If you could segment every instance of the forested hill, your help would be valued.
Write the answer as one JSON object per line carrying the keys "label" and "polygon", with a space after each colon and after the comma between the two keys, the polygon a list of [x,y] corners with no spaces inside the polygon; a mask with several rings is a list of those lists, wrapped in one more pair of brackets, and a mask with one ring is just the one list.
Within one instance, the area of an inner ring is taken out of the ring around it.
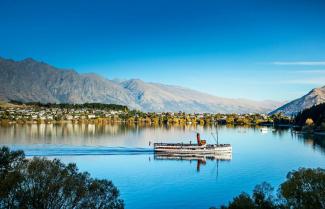
{"label": "forested hill", "polygon": [[[295,124],[300,126],[309,125],[313,127],[315,130],[324,131],[325,131],[325,103],[323,103],[318,105],[317,105],[310,108],[306,109],[299,113],[297,115],[295,118]],[[311,119],[312,120],[308,120],[308,122],[307,119]],[[308,125],[307,123],[306,125],[306,122],[307,120]]]}

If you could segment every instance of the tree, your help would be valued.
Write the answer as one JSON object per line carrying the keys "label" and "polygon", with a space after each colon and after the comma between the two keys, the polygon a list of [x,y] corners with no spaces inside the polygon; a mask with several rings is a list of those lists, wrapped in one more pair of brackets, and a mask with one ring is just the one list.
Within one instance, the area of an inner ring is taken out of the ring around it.
{"label": "tree", "polygon": [[21,165],[22,164],[26,162],[24,152],[22,151],[9,151],[11,150],[7,147],[1,147],[0,150],[0,174],[1,180],[5,174],[6,175],[9,172],[11,172]]}
{"label": "tree", "polygon": [[79,172],[75,164],[70,164],[66,165],[62,163],[58,159],[48,160],[45,158],[34,158],[26,161],[23,151],[10,151],[6,146],[0,149],[0,208],[14,209],[19,208],[60,209],[63,208],[104,208],[117,209],[124,208],[124,202],[118,198],[119,192],[112,182],[107,180],[100,180],[91,178],[87,172]]}
{"label": "tree", "polygon": [[250,196],[246,193],[241,193],[239,196],[234,198],[232,202],[229,203],[228,208],[227,206],[223,206],[220,208],[225,209],[255,209],[255,205],[253,201]]}
{"label": "tree", "polygon": [[280,192],[285,201],[287,206],[291,208],[301,208],[308,209],[321,208],[325,208],[325,169],[308,169],[302,168],[297,171],[289,172],[287,176],[287,181],[280,185]]}
{"label": "tree", "polygon": [[307,118],[305,124],[305,125],[310,127],[311,126],[315,123],[314,122],[311,118]]}
{"label": "tree", "polygon": [[265,182],[262,183],[262,184],[255,186],[252,197],[256,206],[256,208],[263,209],[275,209],[276,207],[274,203],[273,193],[274,189],[269,183]]}
{"label": "tree", "polygon": [[302,168],[297,171],[293,171],[288,173],[286,181],[280,185],[278,192],[278,197],[277,199],[273,197],[273,188],[268,183],[264,183],[257,185],[253,191],[253,195],[251,197],[246,193],[242,193],[238,196],[234,198],[227,206],[221,206],[222,209],[240,209],[244,208],[251,209],[276,209],[289,208],[306,209],[325,208],[325,170],[320,168],[316,169],[308,169]]}
{"label": "tree", "polygon": [[226,121],[227,124],[233,124],[235,119],[234,118],[233,116],[227,116]]}
{"label": "tree", "polygon": [[221,206],[222,209],[275,209],[276,207],[273,196],[272,195],[274,189],[271,185],[265,182],[262,183],[262,184],[255,186],[252,197],[250,196],[246,193],[242,193],[231,201],[228,206]]}

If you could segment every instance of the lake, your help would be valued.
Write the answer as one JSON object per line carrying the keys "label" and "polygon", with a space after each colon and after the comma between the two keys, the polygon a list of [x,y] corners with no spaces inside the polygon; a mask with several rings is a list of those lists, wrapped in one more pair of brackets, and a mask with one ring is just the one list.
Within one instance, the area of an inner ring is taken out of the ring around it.
{"label": "lake", "polygon": [[151,127],[144,126],[106,125],[101,126],[88,124],[80,125],[66,124],[60,125],[46,124],[20,125],[0,126],[0,145],[5,145],[15,149],[23,149],[28,156],[46,156],[50,158],[58,158],[67,163],[71,162],[76,163],[80,170],[89,172],[93,177],[110,179],[119,189],[127,208],[133,209],[138,208],[207,208],[224,204],[243,191],[251,192],[255,185],[265,181],[276,187],[285,180],[286,175],[289,171],[303,167],[325,167],[325,136],[304,135],[292,133],[290,129],[276,129],[269,127],[263,133],[259,127],[244,127],[218,126],[219,143],[232,143],[233,151],[231,158],[227,159],[191,158],[167,158],[155,155],[148,142],[195,142],[195,132],[201,132],[201,138],[206,139],[208,143],[215,143],[211,133],[216,133],[216,127],[189,126]]}

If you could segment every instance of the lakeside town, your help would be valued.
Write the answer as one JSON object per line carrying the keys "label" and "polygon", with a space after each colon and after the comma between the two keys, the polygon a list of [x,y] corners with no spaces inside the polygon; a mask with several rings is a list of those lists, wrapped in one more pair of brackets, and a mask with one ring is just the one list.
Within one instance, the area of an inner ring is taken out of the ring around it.
{"label": "lakeside town", "polygon": [[290,124],[291,118],[281,114],[271,115],[254,113],[246,114],[238,114],[234,113],[230,114],[223,114],[219,113],[215,114],[209,113],[190,113],[180,112],[176,113],[172,112],[151,112],[147,113],[135,110],[130,110],[125,106],[119,105],[92,103],[88,103],[75,105],[71,104],[59,104],[21,103],[14,102],[0,105],[0,120],[1,124],[23,124],[34,123],[38,124],[65,123],[90,123],[103,124],[116,123],[139,124],[165,124],[169,125],[180,124],[197,124],[201,125],[214,124],[258,125]]}

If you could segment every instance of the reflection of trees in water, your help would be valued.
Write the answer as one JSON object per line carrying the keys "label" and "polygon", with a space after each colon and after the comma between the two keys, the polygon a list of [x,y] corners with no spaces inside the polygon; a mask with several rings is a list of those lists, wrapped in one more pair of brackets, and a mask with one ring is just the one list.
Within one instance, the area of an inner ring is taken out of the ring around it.
{"label": "reflection of trees in water", "polygon": [[[12,133],[13,129],[16,135],[24,133],[30,137],[48,138],[65,137],[75,136],[92,137],[98,137],[106,135],[115,136],[125,135],[131,133],[138,133],[149,129],[150,130],[159,129],[163,130],[172,131],[199,132],[215,130],[217,126],[211,125],[206,125],[202,126],[194,124],[175,124],[169,125],[165,124],[161,125],[157,124],[145,124],[147,123],[133,124],[116,123],[108,124],[77,124],[67,123],[65,124],[39,124],[17,125],[8,126],[4,131],[0,128],[0,134],[7,132],[13,136]],[[221,129],[225,128],[230,129],[249,129],[260,130],[260,126],[254,126],[244,125],[240,126],[230,125],[219,125],[218,127]]]}
{"label": "reflection of trees in water", "polygon": [[[23,125],[17,124],[6,126],[0,126],[0,143],[13,143],[13,140],[23,140],[27,143],[41,143],[40,139],[47,143],[61,143],[56,139],[78,138],[91,139],[103,137],[121,137],[132,134],[134,135],[142,133],[149,130],[153,131],[157,130],[163,132],[167,131],[172,133],[177,132],[187,132],[191,133],[198,132],[214,132],[216,127],[212,125],[201,126],[196,124],[192,125],[186,124],[179,125],[179,124],[168,125],[148,124],[121,124],[117,123],[109,124],[77,124],[68,123],[64,124],[27,124]],[[229,129],[242,129],[251,128],[253,127],[247,126],[219,125],[220,129],[228,128]]]}
{"label": "reflection of trees in water", "polygon": [[[14,143],[10,140],[16,140],[20,142],[33,143],[61,143],[56,139],[76,138],[80,137],[87,138],[94,138],[102,135],[106,133],[113,135],[123,133],[123,127],[116,125],[103,126],[91,124],[29,124],[24,125],[14,125],[6,127],[0,127],[1,143]],[[6,139],[8,141],[2,141]]]}
{"label": "reflection of trees in water", "polygon": [[317,149],[321,150],[325,155],[325,135],[306,134],[305,134],[296,134],[294,135],[298,140],[303,141],[304,144],[307,144],[313,147],[313,149]]}
{"label": "reflection of trees in water", "polygon": [[272,132],[273,135],[281,137],[285,135],[290,131],[291,135],[291,137],[298,140],[303,142],[304,144],[309,145],[313,147],[313,149],[320,149],[324,154],[325,152],[325,135],[307,134],[297,133],[293,131],[292,130],[291,128],[287,127],[275,127]]}
{"label": "reflection of trees in water", "polygon": [[112,134],[116,134],[122,130],[120,130],[121,126],[115,125],[105,126],[100,126],[92,124],[59,124],[61,125],[53,124],[29,124],[25,125],[15,125],[8,127],[4,128],[0,128],[0,133],[2,137],[17,137],[40,138],[55,138],[59,137],[78,136],[82,135],[86,137],[89,136],[97,136],[103,133],[108,132]]}
{"label": "reflection of trees in water", "polygon": [[280,126],[276,127],[274,127],[273,126],[272,133],[274,136],[279,136],[280,138],[284,136],[284,135],[288,133],[289,130],[290,132],[290,128],[285,126],[283,127],[279,127]]}
{"label": "reflection of trees in water", "polygon": [[99,139],[105,140],[126,138],[143,134],[149,137],[151,133],[157,132],[161,133],[167,131],[172,133],[176,131],[179,132],[196,131],[196,126],[185,125],[187,126],[175,125],[170,126],[166,125],[156,125],[144,124],[132,125],[116,123],[114,124],[77,124],[67,123],[65,124],[27,124],[23,125],[17,124],[6,126],[0,126],[0,144],[43,144],[41,143],[50,144],[96,144],[95,139],[97,143]]}

